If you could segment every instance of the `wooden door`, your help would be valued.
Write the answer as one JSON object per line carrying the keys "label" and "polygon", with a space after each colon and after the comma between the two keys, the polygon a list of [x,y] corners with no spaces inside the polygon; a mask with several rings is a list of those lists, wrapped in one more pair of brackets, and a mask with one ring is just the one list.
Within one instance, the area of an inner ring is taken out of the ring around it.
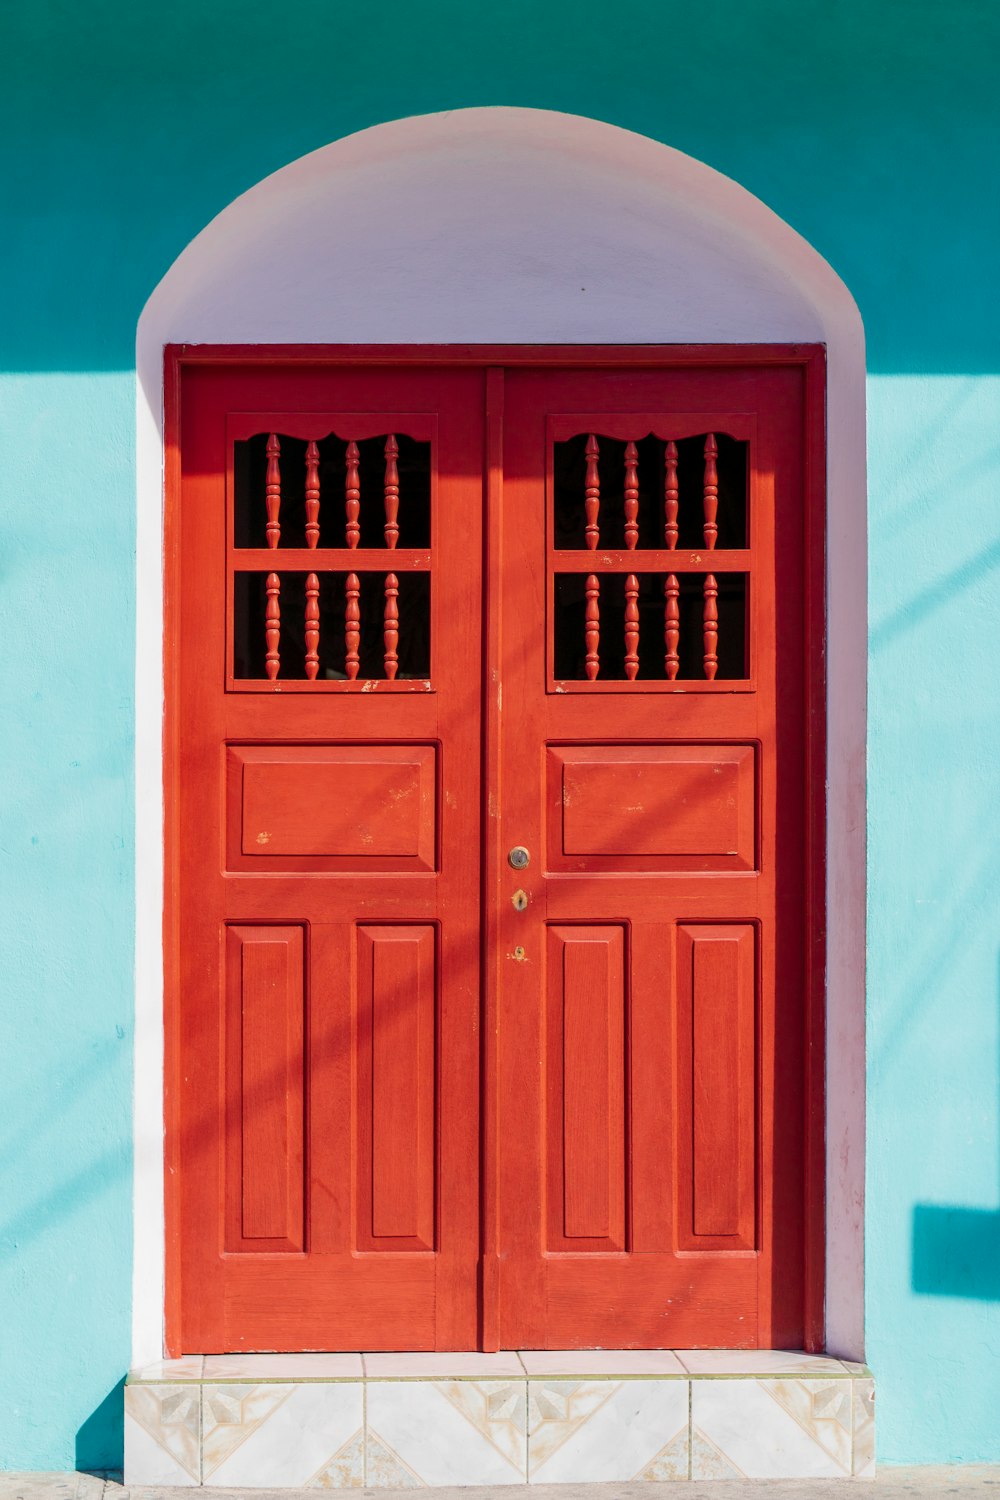
{"label": "wooden door", "polygon": [[168,459],[167,872],[168,1347],[172,1351],[801,1345],[817,1338],[816,1211],[821,1036],[810,1028],[822,879],[806,820],[818,814],[816,613],[822,560],[807,482],[822,416],[799,355],[758,365],[735,359],[589,351],[575,369],[529,351],[396,351],[394,358],[207,351],[184,354]]}
{"label": "wooden door", "polygon": [[804,1040],[806,996],[804,406],[801,370],[512,370],[505,378],[500,515],[496,520],[497,751],[489,790],[496,816],[487,891],[495,907],[496,1090],[491,1099],[498,1181],[488,1223],[487,1323],[500,1347],[800,1346],[804,1337]]}
{"label": "wooden door", "polygon": [[181,395],[179,513],[172,512],[168,546],[179,545],[168,691],[171,769],[168,852],[179,883],[166,940],[176,998],[168,1049],[167,1104],[177,1125],[167,1148],[171,1197],[168,1340],[174,1351],[472,1348],[477,1338],[480,721],[483,374],[474,370],[338,369],[269,363],[263,367],[184,366]]}

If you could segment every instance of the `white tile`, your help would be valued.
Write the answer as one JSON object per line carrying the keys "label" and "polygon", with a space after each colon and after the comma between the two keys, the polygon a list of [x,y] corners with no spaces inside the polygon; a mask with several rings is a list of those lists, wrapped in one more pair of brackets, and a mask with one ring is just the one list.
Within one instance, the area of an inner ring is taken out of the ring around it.
{"label": "white tile", "polygon": [[360,1486],[363,1482],[363,1398],[361,1382],[316,1382],[247,1384],[229,1383],[203,1385],[203,1483],[218,1486],[275,1487],[329,1487],[332,1475],[340,1486]]}
{"label": "white tile", "polygon": [[708,1349],[704,1350],[679,1350],[675,1352],[686,1370],[695,1375],[748,1376],[786,1375],[808,1377],[839,1377],[847,1374],[842,1361],[823,1355],[812,1355],[797,1351],[769,1350],[735,1350]]}
{"label": "white tile", "polygon": [[307,1354],[249,1354],[211,1355],[205,1357],[203,1378],[207,1381],[220,1380],[237,1380],[243,1382],[330,1380],[348,1379],[359,1380],[363,1378],[363,1367],[361,1355],[357,1353],[336,1353],[332,1354],[311,1353]]}
{"label": "white tile", "polygon": [[853,1459],[852,1472],[857,1479],[874,1479],[876,1466],[875,1455],[875,1407],[874,1382],[870,1377],[853,1380]]}
{"label": "white tile", "polygon": [[537,1351],[520,1351],[520,1358],[529,1377],[602,1377],[685,1375],[684,1367],[672,1351],[660,1350],[619,1350]]}
{"label": "white tile", "polygon": [[436,1381],[394,1380],[368,1382],[366,1440],[368,1487],[379,1487],[513,1484],[524,1482],[526,1474],[526,1383],[523,1376],[517,1381],[476,1381],[468,1379]]}
{"label": "white tile", "polygon": [[188,1382],[199,1381],[202,1377],[204,1355],[193,1355],[171,1360],[165,1360],[131,1370],[128,1377],[129,1383],[164,1383],[174,1381]]}
{"label": "white tile", "polygon": [[427,1380],[523,1378],[524,1372],[516,1352],[484,1353],[463,1351],[450,1353],[428,1352],[366,1352],[363,1357],[366,1376],[370,1378],[383,1379],[398,1379],[402,1378]]}
{"label": "white tile", "polygon": [[739,1476],[766,1479],[839,1478],[851,1475],[851,1381],[840,1380],[767,1379],[693,1380],[691,1384],[692,1480]]}
{"label": "white tile", "polygon": [[200,1386],[177,1384],[164,1385],[134,1384],[125,1386],[124,1465],[125,1483],[178,1486],[197,1486],[200,1481]]}
{"label": "white tile", "polygon": [[531,1483],[584,1483],[590,1481],[625,1481],[637,1478],[686,1480],[687,1476],[688,1384],[687,1380],[638,1378],[617,1382],[608,1380],[588,1381],[532,1380],[529,1385],[529,1479]]}

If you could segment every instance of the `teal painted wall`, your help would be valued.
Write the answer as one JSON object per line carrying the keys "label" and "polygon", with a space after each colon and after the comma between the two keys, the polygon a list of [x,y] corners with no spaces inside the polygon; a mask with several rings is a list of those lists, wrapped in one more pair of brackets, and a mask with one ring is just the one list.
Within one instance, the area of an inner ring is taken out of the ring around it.
{"label": "teal painted wall", "polygon": [[1000,146],[993,63],[1000,47],[1000,11],[988,0],[711,0],[697,8],[682,0],[514,0],[490,9],[452,0],[347,6],[342,0],[174,0],[170,6],[103,0],[78,8],[35,0],[3,15],[5,79],[0,101],[4,273],[0,280],[0,598],[3,854],[0,1156],[0,1467],[113,1467],[120,1459],[119,1390],[129,1353],[132,943],[133,342],[141,304],[185,243],[238,192],[302,153],[380,120],[471,104],[519,104],[589,114],[661,139],[737,179],[811,240],[857,298],[868,331],[871,427],[870,1042],[868,1258],[869,1357],[878,1374],[882,1460],[1000,1459],[1000,1430],[987,1394],[1000,1380],[1000,1085],[996,738],[1000,708],[995,652],[1000,601],[1000,303],[995,288],[1000,202],[991,184]]}

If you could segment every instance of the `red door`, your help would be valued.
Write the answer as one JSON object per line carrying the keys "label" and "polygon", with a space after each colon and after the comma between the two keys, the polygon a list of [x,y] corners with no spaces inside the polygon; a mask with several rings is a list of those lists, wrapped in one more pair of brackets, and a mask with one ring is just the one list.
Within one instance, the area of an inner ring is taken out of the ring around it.
{"label": "red door", "polygon": [[173,1289],[184,1351],[472,1347],[477,1337],[481,519],[482,375],[474,371],[254,369],[188,368],[182,381],[179,636],[176,678],[178,926],[173,935],[178,989],[176,1069],[180,1201]]}
{"label": "red door", "polygon": [[168,1340],[172,1351],[803,1344],[809,1333],[806,1310],[809,932],[812,872],[807,843],[806,407],[802,366],[550,369],[426,363],[221,362],[209,352],[180,367],[179,467],[168,512],[168,859],[177,881],[168,907]]}
{"label": "red door", "polygon": [[493,792],[498,815],[495,867],[487,875],[496,909],[496,1332],[501,1347],[796,1345],[803,1341],[803,1013],[805,986],[803,407],[800,370],[512,371],[505,383],[502,514],[497,518],[500,712]]}

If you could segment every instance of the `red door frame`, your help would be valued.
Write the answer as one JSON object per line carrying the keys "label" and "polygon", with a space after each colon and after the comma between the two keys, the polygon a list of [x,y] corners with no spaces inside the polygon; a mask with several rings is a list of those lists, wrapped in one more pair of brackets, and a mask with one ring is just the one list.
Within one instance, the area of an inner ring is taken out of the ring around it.
{"label": "red door frame", "polygon": [[[183,367],[198,364],[372,366],[440,365],[477,366],[486,372],[486,449],[484,460],[488,521],[484,567],[484,663],[497,650],[498,638],[499,507],[494,503],[502,475],[503,368],[520,366],[612,369],[785,366],[802,369],[804,414],[806,741],[807,992],[804,1017],[806,1062],[804,1136],[805,1311],[804,1344],[809,1352],[824,1348],[825,1244],[825,1054],[826,764],[825,591],[826,496],[825,413],[826,359],[823,345],[358,345],[169,345],[165,351],[164,416],[164,914],[165,1342],[167,1355],[181,1354],[178,1140],[180,1050],[178,979],[179,932],[177,799],[179,709],[178,705],[180,428],[180,392]],[[484,1349],[496,1348],[495,1287],[491,1285],[495,1245],[494,1177],[496,1152],[492,1040],[496,1006],[496,974],[488,960],[495,946],[495,914],[485,881],[482,919],[481,1252],[480,1343]],[[490,750],[496,743],[498,707],[489,692],[483,692],[483,859],[488,869],[499,854],[496,825],[487,812],[496,773]]]}

